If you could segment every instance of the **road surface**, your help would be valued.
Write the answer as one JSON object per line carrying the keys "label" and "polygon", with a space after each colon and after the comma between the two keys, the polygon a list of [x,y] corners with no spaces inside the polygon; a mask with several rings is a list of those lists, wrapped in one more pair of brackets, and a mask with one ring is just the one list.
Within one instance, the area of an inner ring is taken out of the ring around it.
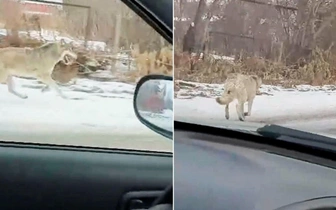
{"label": "road surface", "polygon": [[47,144],[68,145],[110,148],[146,150],[171,152],[173,147],[172,141],[146,128],[141,129],[137,128],[133,129],[130,128],[130,132],[120,131],[116,131],[110,128],[101,128],[93,127],[88,125],[84,128],[78,126],[50,125],[32,124],[34,123],[26,124],[11,124],[0,122],[0,137],[1,141],[28,142]]}
{"label": "road surface", "polygon": [[[330,96],[327,101],[325,97],[321,99],[316,98],[314,102],[310,103],[305,102],[302,100],[298,100],[297,104],[301,103],[305,103],[305,105],[298,106],[294,104],[293,106],[287,106],[286,102],[280,103],[269,98],[264,98],[264,102],[262,98],[256,98],[251,117],[246,117],[245,122],[241,122],[238,120],[234,104],[230,105],[230,119],[226,121],[224,107],[216,104],[213,98],[179,99],[175,99],[175,120],[180,120],[216,126],[224,126],[231,124],[236,126],[248,124],[252,128],[260,127],[261,124],[277,124],[305,131],[316,133],[325,134],[329,136],[336,136],[336,100],[333,100],[333,96]],[[315,107],[318,102],[325,106]],[[263,106],[263,104],[268,104],[268,106]]]}

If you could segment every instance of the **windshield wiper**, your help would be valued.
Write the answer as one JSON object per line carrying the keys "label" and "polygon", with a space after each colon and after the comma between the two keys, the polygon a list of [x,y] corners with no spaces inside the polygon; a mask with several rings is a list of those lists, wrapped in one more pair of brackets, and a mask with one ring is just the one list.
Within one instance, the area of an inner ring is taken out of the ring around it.
{"label": "windshield wiper", "polygon": [[307,146],[331,151],[336,152],[336,139],[316,134],[298,130],[281,126],[271,124],[257,129],[257,133],[265,137],[271,138],[275,139],[292,143],[294,143]]}

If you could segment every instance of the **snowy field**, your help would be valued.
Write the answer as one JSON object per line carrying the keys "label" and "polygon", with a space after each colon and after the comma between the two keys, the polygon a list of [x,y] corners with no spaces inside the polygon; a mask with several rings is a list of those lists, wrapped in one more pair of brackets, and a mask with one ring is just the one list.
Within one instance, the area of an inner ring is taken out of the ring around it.
{"label": "snowy field", "polygon": [[[246,122],[255,123],[272,123],[308,131],[321,133],[336,137],[336,86],[331,86],[315,87],[304,85],[299,86],[294,89],[287,89],[275,86],[263,85],[260,90],[263,95],[257,95],[254,101],[252,112],[252,116],[244,118]],[[176,120],[185,120],[193,122],[204,123],[213,125],[222,126],[228,123],[239,124],[235,108],[235,102],[230,105],[230,119],[226,121],[224,107],[216,103],[215,97],[220,96],[223,91],[223,85],[209,84],[191,83],[194,87],[188,86],[182,87],[174,101],[175,117]],[[247,103],[244,110],[247,111]]]}
{"label": "snowy field", "polygon": [[69,99],[66,100],[62,98],[53,90],[42,93],[41,89],[44,85],[34,80],[15,78],[16,86],[17,91],[24,93],[28,95],[28,99],[22,99],[8,92],[6,85],[0,85],[0,139],[5,140],[22,141],[42,143],[65,144],[84,146],[131,148],[153,150],[172,151],[172,141],[158,135],[139,122],[134,113],[133,108],[133,93],[136,86],[123,83],[115,82],[101,82],[85,79],[78,79],[76,85],[66,86],[61,86],[61,90]]}

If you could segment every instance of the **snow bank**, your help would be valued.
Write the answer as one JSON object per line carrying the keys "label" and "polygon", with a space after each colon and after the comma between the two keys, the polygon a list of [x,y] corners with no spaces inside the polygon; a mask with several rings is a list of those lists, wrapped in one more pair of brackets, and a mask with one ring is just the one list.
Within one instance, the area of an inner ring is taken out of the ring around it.
{"label": "snow bank", "polygon": [[[40,40],[41,38],[45,41],[59,41],[62,39],[67,43],[73,42],[74,45],[84,45],[84,40],[74,38],[74,37],[63,35],[60,32],[48,30],[41,30],[41,37],[40,36],[40,31],[32,30],[30,31],[29,31],[32,38],[35,39]],[[88,41],[88,45],[87,49],[94,50],[103,50],[101,51],[107,50],[106,47],[106,43],[97,41]],[[7,30],[5,29],[0,29],[0,35],[5,36],[7,35]],[[26,31],[19,31],[19,36],[28,36],[28,32]]]}

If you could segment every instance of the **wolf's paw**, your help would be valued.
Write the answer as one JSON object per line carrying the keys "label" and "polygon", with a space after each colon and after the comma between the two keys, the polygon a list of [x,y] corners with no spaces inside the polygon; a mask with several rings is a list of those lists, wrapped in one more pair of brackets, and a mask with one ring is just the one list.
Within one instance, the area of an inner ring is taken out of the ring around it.
{"label": "wolf's paw", "polygon": [[245,111],[244,116],[250,116],[250,115],[247,111],[246,113]]}
{"label": "wolf's paw", "polygon": [[26,99],[29,97],[25,94],[19,93],[16,93],[15,95],[22,99]]}
{"label": "wolf's paw", "polygon": [[225,117],[228,121],[229,118],[229,115],[226,114]]}
{"label": "wolf's paw", "polygon": [[23,99],[27,99],[29,97],[26,95],[22,95],[21,98]]}
{"label": "wolf's paw", "polygon": [[239,117],[240,122],[241,121],[245,121],[245,118],[243,117]]}
{"label": "wolf's paw", "polygon": [[48,86],[47,86],[41,89],[42,94],[43,93],[46,92],[50,90]]}

